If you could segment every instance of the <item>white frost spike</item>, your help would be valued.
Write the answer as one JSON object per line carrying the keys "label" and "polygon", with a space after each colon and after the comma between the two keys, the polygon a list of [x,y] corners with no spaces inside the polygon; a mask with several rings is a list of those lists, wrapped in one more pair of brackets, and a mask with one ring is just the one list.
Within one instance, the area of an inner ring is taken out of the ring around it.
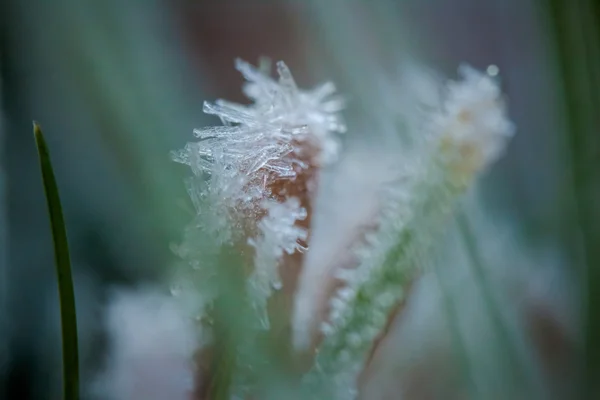
{"label": "white frost spike", "polygon": [[[250,219],[263,215],[260,199],[273,199],[272,184],[281,179],[292,180],[311,166],[318,166],[336,159],[338,151],[338,141],[337,134],[345,132],[344,122],[338,113],[343,107],[343,101],[333,95],[335,88],[330,82],[308,92],[298,88],[287,66],[282,62],[277,63],[278,81],[268,76],[269,67],[257,69],[244,61],[236,60],[236,67],[248,81],[244,87],[244,92],[254,103],[245,105],[219,100],[214,103],[204,103],[204,112],[218,117],[225,126],[211,127],[193,130],[198,141],[186,145],[184,149],[172,153],[173,160],[190,166],[194,174],[207,183],[193,187],[192,198],[206,199],[210,209],[197,210],[204,220],[212,220],[201,229],[212,232],[223,231],[236,224],[235,218],[240,215]],[[235,240],[235,233],[218,236]]]}
{"label": "white frost spike", "polygon": [[[193,132],[202,140],[193,148],[185,148],[184,154],[178,153],[175,160],[189,164],[193,157],[188,153],[195,152],[209,158],[216,147],[221,149],[225,160],[236,170],[243,173],[250,173],[248,164],[250,160],[265,159],[264,167],[272,171],[277,171],[281,166],[271,168],[272,164],[290,153],[289,145],[295,140],[310,140],[313,145],[320,149],[318,162],[328,162],[337,156],[337,140],[334,133],[344,133],[346,129],[344,123],[337,113],[344,107],[341,98],[331,97],[335,90],[333,84],[327,83],[312,91],[301,91],[297,86],[288,67],[281,61],[276,64],[280,78],[278,82],[244,61],[236,60],[236,67],[248,81],[244,88],[244,93],[255,102],[250,105],[242,105],[219,100],[214,104],[206,102],[203,109],[205,113],[214,115],[220,118],[226,126],[200,129]],[[293,163],[293,156],[287,163],[290,171]],[[201,169],[209,169],[204,165],[200,165]]]}
{"label": "white frost spike", "polygon": [[265,201],[263,205],[264,209],[268,210],[268,215],[263,218],[258,225],[260,235],[257,239],[249,239],[249,244],[255,248],[255,269],[248,281],[248,290],[255,307],[261,316],[261,324],[266,330],[269,326],[266,311],[266,302],[273,290],[281,287],[281,283],[278,268],[284,253],[291,254],[297,251],[302,251],[306,249],[298,242],[307,240],[307,230],[296,225],[296,221],[306,219],[307,213],[297,198],[291,198],[282,204],[274,201]]}
{"label": "white frost spike", "polygon": [[515,127],[506,117],[506,109],[500,88],[495,79],[489,75],[479,72],[468,66],[464,65],[458,70],[462,80],[448,83],[446,98],[444,102],[442,111],[435,119],[435,130],[441,134],[442,143],[459,151],[452,155],[461,158],[458,162],[461,170],[468,173],[475,173],[495,161],[502,153],[506,145],[507,140],[514,135]]}

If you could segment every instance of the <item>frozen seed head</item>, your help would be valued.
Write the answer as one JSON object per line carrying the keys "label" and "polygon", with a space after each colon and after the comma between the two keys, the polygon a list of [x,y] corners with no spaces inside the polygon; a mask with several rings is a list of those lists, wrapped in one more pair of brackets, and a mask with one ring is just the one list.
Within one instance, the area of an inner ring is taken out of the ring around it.
{"label": "frozen seed head", "polygon": [[[220,211],[213,213],[223,220],[221,225],[230,224],[232,215],[237,214],[253,224],[264,216],[266,211],[261,205],[262,200],[269,199],[281,202],[292,196],[300,196],[307,191],[315,169],[336,159],[338,152],[338,134],[345,132],[346,128],[339,112],[345,104],[341,97],[334,96],[335,88],[332,83],[326,83],[312,90],[302,90],[298,88],[288,67],[281,61],[276,64],[279,79],[272,79],[264,65],[258,69],[243,61],[237,59],[236,66],[246,80],[243,91],[253,102],[247,106],[222,100],[204,104],[204,112],[219,117],[223,126],[203,128],[193,131],[198,141],[187,144],[184,149],[171,154],[175,161],[189,165],[196,176],[207,178],[207,184],[194,194],[220,206]],[[256,229],[251,228],[251,235],[256,234]],[[301,203],[305,206],[305,199],[301,198]]]}
{"label": "frozen seed head", "polygon": [[173,155],[174,160],[190,165],[196,173],[213,173],[214,162],[224,163],[231,170],[250,178],[260,172],[270,174],[269,179],[294,178],[298,173],[298,169],[306,168],[306,158],[302,154],[304,142],[308,142],[311,149],[316,149],[308,161],[320,164],[336,158],[338,149],[337,133],[344,133],[346,128],[338,112],[344,107],[344,101],[339,97],[332,96],[336,90],[332,83],[326,83],[312,90],[305,91],[298,88],[287,65],[281,61],[276,64],[280,80],[274,79],[244,61],[236,60],[236,67],[248,81],[242,90],[254,103],[245,105],[219,100],[214,103],[205,102],[203,111],[220,118],[224,126],[198,129],[193,132],[199,140]]}
{"label": "frozen seed head", "polygon": [[514,124],[507,118],[505,103],[499,86],[495,77],[498,73],[497,67],[493,66],[489,67],[487,73],[481,73],[468,66],[462,65],[459,70],[460,80],[451,82],[447,86],[447,93],[440,113],[434,120],[434,129],[439,136],[444,154],[449,157],[450,164],[454,172],[464,177],[468,177],[492,163],[501,155],[509,139],[514,133]]}

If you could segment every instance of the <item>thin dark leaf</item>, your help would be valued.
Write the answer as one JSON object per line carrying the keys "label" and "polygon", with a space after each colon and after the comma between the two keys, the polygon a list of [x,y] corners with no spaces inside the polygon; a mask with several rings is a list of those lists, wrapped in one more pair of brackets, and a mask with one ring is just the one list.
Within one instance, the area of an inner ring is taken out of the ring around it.
{"label": "thin dark leaf", "polygon": [[583,385],[585,392],[580,395],[586,398],[598,398],[600,394],[598,379],[600,372],[600,252],[600,213],[598,205],[600,194],[600,136],[598,135],[600,98],[600,2],[596,0],[547,0],[548,20],[555,44],[555,59],[558,64],[559,87],[567,130],[566,143],[570,158],[570,186],[569,195],[573,195],[574,204],[566,235],[567,242],[581,260],[582,269],[578,271],[582,289],[581,304],[584,317],[583,329],[584,337],[583,355],[585,359],[585,371]]}
{"label": "thin dark leaf", "polygon": [[74,400],[79,398],[79,378],[77,329],[74,292],[66,230],[58,191],[47,146],[40,127],[35,121],[33,127],[40,164],[43,182],[48,208],[54,248],[58,287],[59,291],[62,335],[63,363],[63,387],[65,400]]}

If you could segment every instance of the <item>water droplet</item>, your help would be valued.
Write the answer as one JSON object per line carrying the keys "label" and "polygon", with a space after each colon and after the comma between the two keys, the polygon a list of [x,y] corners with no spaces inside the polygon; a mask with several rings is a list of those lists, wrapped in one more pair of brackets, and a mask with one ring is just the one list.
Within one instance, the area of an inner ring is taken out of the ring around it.
{"label": "water droplet", "polygon": [[492,64],[488,66],[486,71],[489,76],[494,77],[498,75],[499,74],[499,70],[498,66]]}

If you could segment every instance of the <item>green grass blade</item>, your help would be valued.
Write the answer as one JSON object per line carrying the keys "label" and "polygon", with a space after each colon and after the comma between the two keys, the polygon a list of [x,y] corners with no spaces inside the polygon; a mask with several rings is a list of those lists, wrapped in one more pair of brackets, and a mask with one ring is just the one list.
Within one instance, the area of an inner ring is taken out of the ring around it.
{"label": "green grass blade", "polygon": [[582,267],[578,272],[581,288],[581,307],[584,318],[582,327],[584,336],[582,353],[585,363],[581,384],[583,391],[580,396],[587,398],[598,398],[600,394],[598,379],[600,375],[600,245],[600,213],[598,205],[600,174],[600,138],[598,134],[600,98],[600,3],[596,0],[546,0],[547,22],[554,44],[554,60],[557,64],[558,91],[561,96],[562,113],[566,127],[565,143],[570,163],[565,188],[572,197],[570,219],[565,226],[565,241]]}
{"label": "green grass blade", "polygon": [[510,385],[516,385],[510,388],[508,381],[506,385],[506,390],[533,390],[531,383],[522,358],[509,327],[505,319],[502,314],[501,307],[498,302],[494,297],[492,285],[487,275],[485,262],[478,245],[476,235],[467,216],[464,209],[460,209],[457,214],[456,219],[459,231],[462,237],[471,270],[473,274],[475,282],[481,291],[482,299],[488,312],[494,330],[497,335],[497,339],[507,363],[507,371],[512,375]]}
{"label": "green grass blade", "polygon": [[65,400],[74,400],[79,398],[79,378],[78,345],[75,300],[66,230],[57,186],[54,175],[47,146],[40,127],[35,121],[33,127],[40,164],[43,182],[48,208],[53,241],[60,302],[60,307],[62,334],[63,366],[63,387]]}
{"label": "green grass blade", "polygon": [[473,379],[473,367],[467,351],[467,347],[460,328],[459,319],[459,312],[454,298],[447,287],[442,276],[439,263],[436,262],[433,267],[433,272],[439,288],[442,300],[441,304],[444,309],[450,334],[457,363],[460,368],[461,376],[469,397],[468,398],[476,399],[482,397],[478,394],[478,390]]}

